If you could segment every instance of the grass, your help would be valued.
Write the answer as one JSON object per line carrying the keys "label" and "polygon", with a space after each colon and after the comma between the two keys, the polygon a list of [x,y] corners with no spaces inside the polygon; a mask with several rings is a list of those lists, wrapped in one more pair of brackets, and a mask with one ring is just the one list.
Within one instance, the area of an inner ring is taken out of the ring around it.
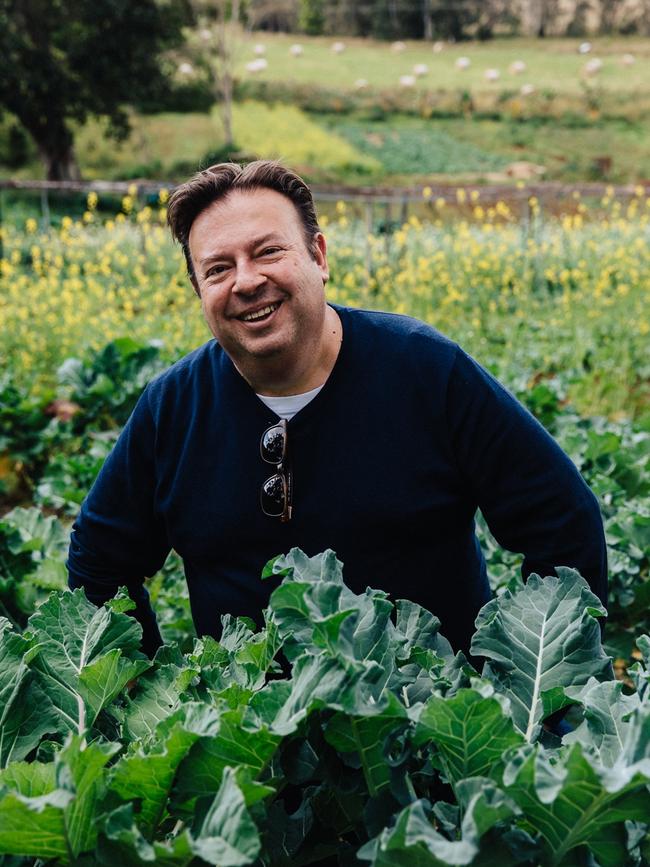
{"label": "grass", "polygon": [[[415,64],[424,63],[430,70],[416,85],[420,88],[466,89],[498,92],[507,87],[519,88],[522,83],[532,83],[537,89],[577,95],[583,92],[585,77],[583,70],[587,60],[598,56],[604,63],[598,78],[604,88],[620,92],[647,92],[648,64],[650,60],[650,40],[621,37],[592,39],[593,51],[587,56],[580,54],[578,48],[583,39],[501,39],[488,42],[467,42],[444,46],[440,53],[433,53],[431,43],[408,41],[403,52],[393,52],[390,43],[373,40],[344,38],[345,51],[337,55],[332,52],[333,38],[260,33],[247,36],[240,41],[236,72],[242,77],[251,76],[272,81],[314,82],[330,86],[352,88],[359,78],[365,78],[371,87],[384,88],[398,85],[400,76],[411,72]],[[253,46],[259,43],[266,47],[267,70],[253,74],[246,72],[245,64],[254,57]],[[525,73],[515,75],[507,71],[514,60],[523,60],[527,66]],[[487,82],[483,74],[489,68],[499,69],[501,74],[497,82]],[[299,42],[305,49],[301,57],[290,56],[289,47]],[[461,55],[471,60],[467,70],[456,69],[455,62]],[[627,53],[635,55],[636,63],[631,67],[623,65],[622,56]]]}

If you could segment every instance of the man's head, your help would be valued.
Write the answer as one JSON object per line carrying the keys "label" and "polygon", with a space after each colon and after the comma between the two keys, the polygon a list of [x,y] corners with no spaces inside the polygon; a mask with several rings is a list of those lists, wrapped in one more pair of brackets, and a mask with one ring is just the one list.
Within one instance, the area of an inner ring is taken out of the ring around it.
{"label": "man's head", "polygon": [[311,193],[299,176],[275,163],[259,161],[244,168],[226,163],[206,170],[175,191],[170,201],[169,221],[174,235],[183,245],[192,283],[201,301],[203,313],[210,330],[249,383],[264,394],[299,393],[290,389],[322,384],[322,372],[329,373],[328,364],[336,355],[337,314],[326,306],[324,287],[329,276],[325,240],[317,225]]}
{"label": "man's head", "polygon": [[184,254],[190,279],[194,288],[198,292],[195,269],[189,246],[189,235],[194,220],[211,204],[226,197],[234,191],[249,191],[261,188],[271,189],[285,196],[294,206],[303,228],[305,243],[309,251],[313,254],[315,237],[320,231],[311,191],[302,179],[294,172],[276,161],[258,160],[244,166],[234,163],[217,164],[199,172],[188,181],[176,188],[170,197],[167,218],[173,237],[180,243]]}

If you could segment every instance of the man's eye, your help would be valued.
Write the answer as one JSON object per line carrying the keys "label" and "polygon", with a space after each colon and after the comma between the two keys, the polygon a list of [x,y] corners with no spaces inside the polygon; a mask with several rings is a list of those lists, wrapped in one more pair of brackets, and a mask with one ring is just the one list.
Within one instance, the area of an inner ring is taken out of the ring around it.
{"label": "man's eye", "polygon": [[206,278],[214,276],[219,276],[227,271],[228,266],[221,264],[210,267],[206,272],[205,275]]}
{"label": "man's eye", "polygon": [[260,253],[261,256],[268,256],[276,254],[282,249],[278,247],[268,247],[263,249]]}

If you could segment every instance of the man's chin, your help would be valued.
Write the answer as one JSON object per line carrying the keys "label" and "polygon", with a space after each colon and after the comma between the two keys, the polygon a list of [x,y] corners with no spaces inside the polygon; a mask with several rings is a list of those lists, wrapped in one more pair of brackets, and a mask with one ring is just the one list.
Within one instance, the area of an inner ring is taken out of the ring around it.
{"label": "man's chin", "polygon": [[245,363],[275,359],[282,356],[287,350],[287,345],[285,340],[281,340],[276,336],[269,335],[267,339],[246,340],[228,345],[223,344],[224,349],[233,360]]}

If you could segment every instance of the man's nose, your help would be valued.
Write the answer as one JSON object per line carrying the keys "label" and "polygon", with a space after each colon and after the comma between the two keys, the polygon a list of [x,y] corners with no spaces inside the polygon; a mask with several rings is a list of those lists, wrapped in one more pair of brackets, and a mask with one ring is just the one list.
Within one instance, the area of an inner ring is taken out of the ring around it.
{"label": "man's nose", "polygon": [[260,271],[255,262],[249,261],[237,262],[236,278],[234,288],[234,292],[249,293],[254,292],[264,283],[266,278]]}

